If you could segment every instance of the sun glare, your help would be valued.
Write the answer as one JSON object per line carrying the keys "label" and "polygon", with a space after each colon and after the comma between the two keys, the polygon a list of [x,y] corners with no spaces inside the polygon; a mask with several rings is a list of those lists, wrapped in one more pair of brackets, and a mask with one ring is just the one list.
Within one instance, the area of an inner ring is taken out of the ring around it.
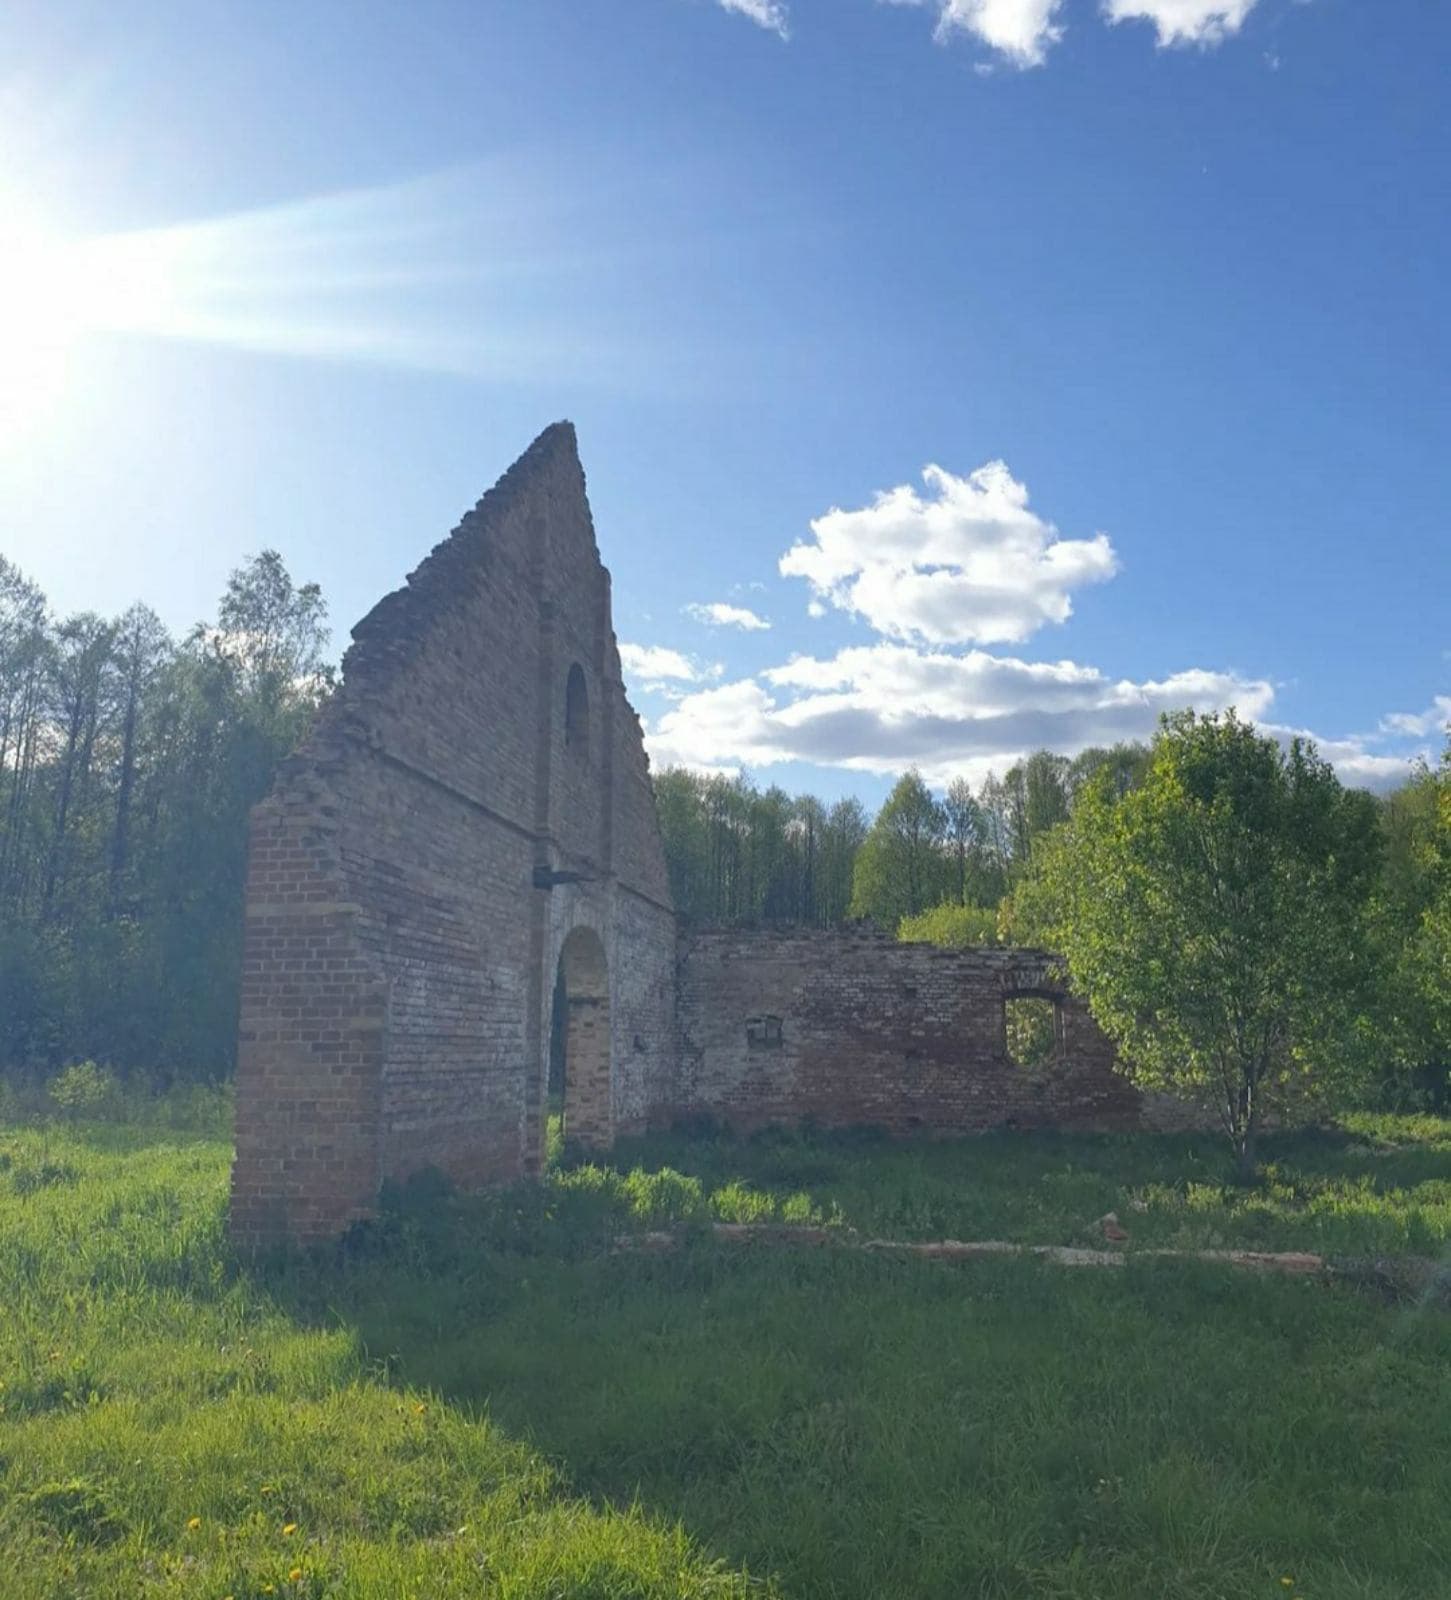
{"label": "sun glare", "polygon": [[75,298],[73,265],[69,248],[38,230],[0,224],[0,429],[9,434],[28,419],[50,410],[63,385],[71,350],[82,324]]}
{"label": "sun glare", "polygon": [[377,187],[326,194],[228,215],[105,234],[60,229],[18,205],[15,194],[0,184],[0,446],[19,439],[101,376],[99,336],[121,334],[301,357],[370,362],[429,371],[533,375],[557,351],[566,351],[572,371],[615,372],[619,356],[576,328],[565,338],[556,315],[542,324],[526,288],[571,266],[557,239],[557,219],[517,215],[517,199],[504,176],[482,168],[462,168]]}
{"label": "sun glare", "polygon": [[65,390],[83,379],[82,342],[91,334],[110,331],[162,331],[173,287],[164,250],[152,247],[147,235],[77,238],[55,233],[36,223],[6,219],[0,205],[0,402],[0,435],[13,433],[50,413]]}

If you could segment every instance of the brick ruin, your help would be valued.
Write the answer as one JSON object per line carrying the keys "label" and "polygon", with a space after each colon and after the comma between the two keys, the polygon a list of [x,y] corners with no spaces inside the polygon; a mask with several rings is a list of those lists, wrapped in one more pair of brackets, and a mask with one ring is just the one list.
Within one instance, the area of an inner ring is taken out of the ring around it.
{"label": "brick ruin", "polygon": [[[1043,952],[1009,948],[953,949],[902,943],[870,925],[838,930],[706,930],[683,938],[677,1002],[680,1044],[676,1114],[708,1117],[743,1130],[808,1120],[826,1127],[868,1125],[905,1135],[1059,1126],[1109,1130],[1139,1127],[1143,1111],[1140,1093],[1114,1069],[1114,1049],[1081,1002],[1068,992],[1062,966]],[[1007,1006],[1018,998],[1050,1001],[1054,1020],[1052,1051],[1034,1067],[1013,1062],[1006,1037]]]}
{"label": "brick ruin", "polygon": [[252,819],[246,899],[232,1227],[242,1241],[326,1237],[368,1213],[383,1182],[432,1165],[468,1187],[536,1172],[544,1150],[546,1073],[557,978],[567,1019],[567,1118],[575,1139],[607,1147],[617,1132],[642,1128],[673,1096],[675,925],[639,723],[625,698],[611,619],[609,576],[600,561],[572,428],[560,424],[544,433],[439,547],[355,627],[340,686]]}
{"label": "brick ruin", "polygon": [[[609,576],[600,560],[572,427],[549,428],[420,566],[355,627],[338,688],[252,818],[246,904],[231,1227],[242,1244],[329,1238],[370,1213],[382,1183],[433,1166],[464,1187],[535,1174],[543,1160],[551,1060],[562,1073],[566,1133],[579,1144],[607,1149],[618,1135],[703,1115],[743,1128],[774,1122],[873,1123],[901,1133],[1049,1125],[1128,1127],[1145,1117],[1139,1096],[1113,1069],[1113,1051],[1047,956],[1019,950],[950,951],[897,943],[869,930],[677,932],[639,721],[625,697],[611,617]],[[1004,1003],[1022,994],[1050,998],[1056,1019],[1051,1059],[1029,1072],[1006,1056]]]}

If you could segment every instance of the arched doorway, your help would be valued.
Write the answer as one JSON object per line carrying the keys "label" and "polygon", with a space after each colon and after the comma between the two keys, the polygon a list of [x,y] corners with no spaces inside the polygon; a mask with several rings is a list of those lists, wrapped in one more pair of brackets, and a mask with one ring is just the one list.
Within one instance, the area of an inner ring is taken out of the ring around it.
{"label": "arched doorway", "polygon": [[549,1113],[562,1116],[564,1138],[571,1143],[593,1149],[607,1148],[612,1141],[610,1010],[607,964],[603,944],[593,929],[575,928],[564,941],[559,960],[552,1012],[549,1097]]}

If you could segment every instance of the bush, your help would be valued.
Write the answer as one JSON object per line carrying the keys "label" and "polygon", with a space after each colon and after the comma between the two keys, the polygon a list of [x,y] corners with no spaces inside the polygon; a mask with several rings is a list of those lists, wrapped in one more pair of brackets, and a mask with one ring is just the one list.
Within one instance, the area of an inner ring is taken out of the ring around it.
{"label": "bush", "polygon": [[99,1118],[116,1109],[118,1087],[115,1075],[108,1069],[89,1059],[64,1068],[51,1082],[49,1089],[50,1099],[73,1121]]}
{"label": "bush", "polygon": [[917,915],[903,917],[898,926],[898,939],[903,942],[924,942],[949,947],[965,948],[996,944],[998,940],[997,912],[990,908],[954,903],[943,903]]}

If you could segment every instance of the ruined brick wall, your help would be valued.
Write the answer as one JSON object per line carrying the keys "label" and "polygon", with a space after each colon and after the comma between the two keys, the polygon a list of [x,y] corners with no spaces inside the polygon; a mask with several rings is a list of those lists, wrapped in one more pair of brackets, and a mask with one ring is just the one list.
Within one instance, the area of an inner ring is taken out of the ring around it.
{"label": "ruined brick wall", "polygon": [[465,1186],[534,1171],[542,1150],[551,1001],[563,953],[591,1025],[574,1032],[577,1086],[590,1094],[571,1129],[594,1144],[643,1125],[673,1096],[675,927],[639,724],[622,691],[607,573],[600,562],[572,428],[551,427],[414,573],[355,627],[340,687],[252,820],[247,897],[232,1220],[241,1241],[327,1237],[370,1210],[381,1183],[433,1164]]}
{"label": "ruined brick wall", "polygon": [[[901,943],[868,926],[841,930],[728,930],[695,932],[682,938],[677,1001],[681,1065],[675,1116],[707,1115],[743,1129],[812,1119],[825,1126],[876,1125],[897,1133],[967,1132],[997,1127],[1134,1128],[1141,1124],[1143,1109],[1138,1091],[1114,1069],[1114,1050],[1081,1003],[1067,993],[1061,968],[1042,952],[1000,948],[957,950]],[[1003,1002],[1017,996],[1050,998],[1057,1004],[1059,1025],[1055,1057],[1035,1068],[1020,1067],[1007,1057]]]}

